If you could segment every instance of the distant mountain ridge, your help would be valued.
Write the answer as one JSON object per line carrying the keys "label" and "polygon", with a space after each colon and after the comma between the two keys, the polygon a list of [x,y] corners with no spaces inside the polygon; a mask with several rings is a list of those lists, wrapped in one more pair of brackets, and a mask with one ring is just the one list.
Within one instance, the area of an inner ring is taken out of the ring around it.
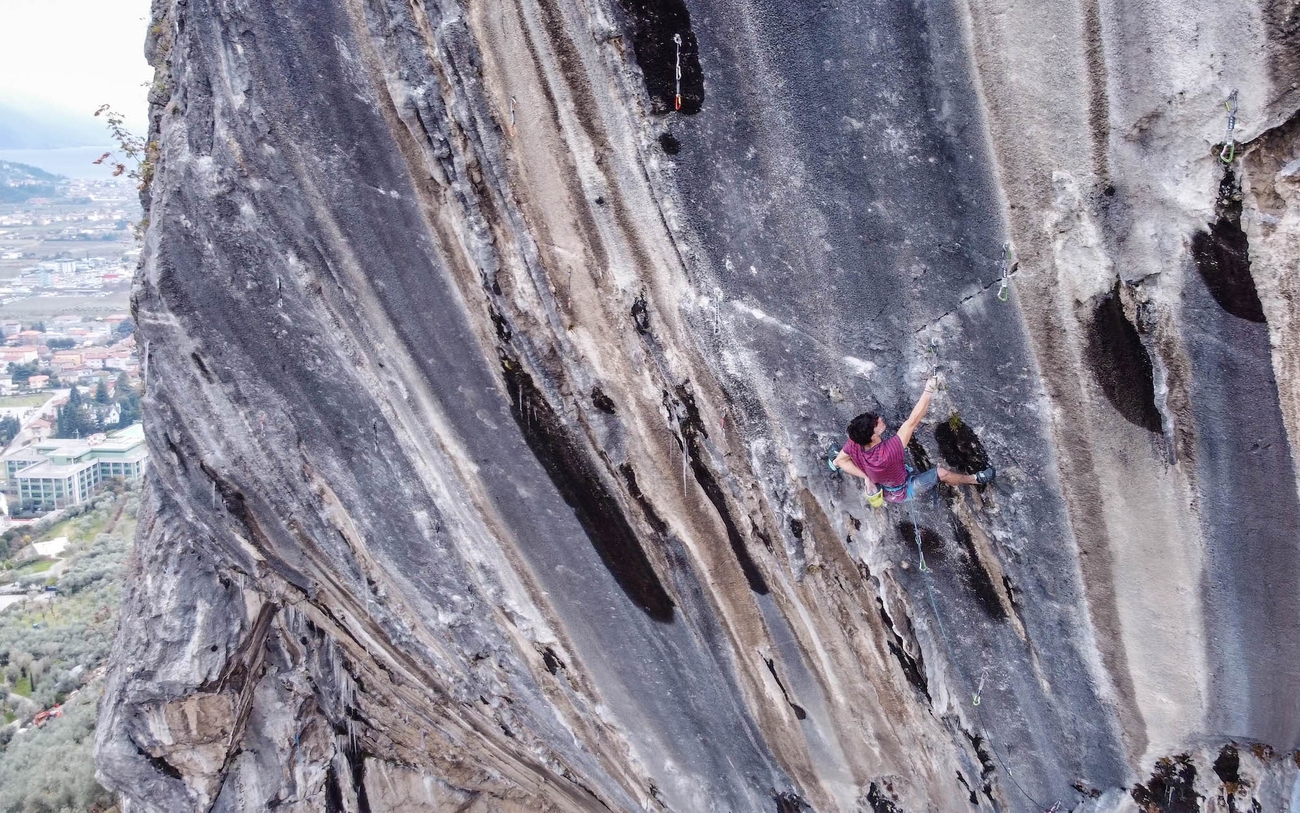
{"label": "distant mountain ridge", "polygon": [[59,111],[43,110],[21,107],[10,102],[0,101],[0,149],[56,149],[104,144],[108,140],[107,132],[91,114],[88,110],[84,118]]}
{"label": "distant mountain ridge", "polygon": [[35,197],[55,197],[61,195],[60,185],[66,178],[26,164],[0,160],[0,203],[20,203]]}

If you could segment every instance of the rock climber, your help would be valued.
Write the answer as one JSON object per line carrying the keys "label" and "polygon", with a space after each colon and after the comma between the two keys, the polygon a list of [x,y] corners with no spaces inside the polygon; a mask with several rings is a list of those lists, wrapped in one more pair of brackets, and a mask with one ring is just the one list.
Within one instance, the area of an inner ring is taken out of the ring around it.
{"label": "rock climber", "polygon": [[992,466],[974,475],[962,474],[938,466],[922,473],[915,473],[904,463],[904,451],[928,409],[932,398],[939,386],[939,379],[936,375],[927,381],[923,393],[908,418],[898,429],[896,434],[886,440],[882,439],[887,428],[885,420],[872,412],[861,413],[851,421],[847,430],[849,439],[833,461],[837,467],[866,481],[869,501],[878,508],[884,500],[895,504],[904,502],[932,489],[940,482],[955,486],[960,485],[986,484],[994,480],[996,473]]}

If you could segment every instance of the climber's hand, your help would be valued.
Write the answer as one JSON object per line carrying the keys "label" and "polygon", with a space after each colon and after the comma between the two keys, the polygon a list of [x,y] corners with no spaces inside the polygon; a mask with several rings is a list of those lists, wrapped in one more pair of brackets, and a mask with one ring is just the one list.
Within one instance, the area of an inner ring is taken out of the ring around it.
{"label": "climber's hand", "polygon": [[941,381],[940,376],[936,374],[929,379],[926,384],[924,390],[927,393],[933,394],[937,392],[941,385]]}

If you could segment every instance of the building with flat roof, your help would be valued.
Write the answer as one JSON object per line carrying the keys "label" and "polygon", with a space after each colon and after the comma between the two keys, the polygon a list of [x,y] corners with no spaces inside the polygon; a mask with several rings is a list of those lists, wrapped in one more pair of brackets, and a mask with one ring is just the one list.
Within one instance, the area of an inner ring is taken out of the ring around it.
{"label": "building with flat roof", "polygon": [[16,496],[19,509],[23,513],[55,510],[84,502],[102,485],[115,477],[133,483],[141,479],[146,469],[147,453],[142,427],[137,423],[123,429],[82,439],[44,439],[2,455],[7,489]]}

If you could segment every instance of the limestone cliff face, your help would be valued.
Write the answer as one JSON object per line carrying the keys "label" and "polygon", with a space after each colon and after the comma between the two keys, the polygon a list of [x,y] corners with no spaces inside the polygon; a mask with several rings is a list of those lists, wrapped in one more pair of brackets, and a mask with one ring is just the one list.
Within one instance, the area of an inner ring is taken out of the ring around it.
{"label": "limestone cliff face", "polygon": [[[1036,1],[773,3],[760,0],[156,0],[147,49],[160,74],[152,98],[158,152],[135,309],[147,361],[146,427],[153,458],[137,580],[125,611],[98,734],[99,772],[137,811],[788,811],[1281,810],[1300,803],[1300,499],[1292,449],[1300,432],[1300,118],[1300,9],[1281,0]],[[998,484],[878,512],[825,459],[854,413],[876,408],[896,427],[936,364],[949,382],[912,451],[917,466],[1000,466]],[[1221,161],[1231,91],[1239,104],[1231,163]]]}

